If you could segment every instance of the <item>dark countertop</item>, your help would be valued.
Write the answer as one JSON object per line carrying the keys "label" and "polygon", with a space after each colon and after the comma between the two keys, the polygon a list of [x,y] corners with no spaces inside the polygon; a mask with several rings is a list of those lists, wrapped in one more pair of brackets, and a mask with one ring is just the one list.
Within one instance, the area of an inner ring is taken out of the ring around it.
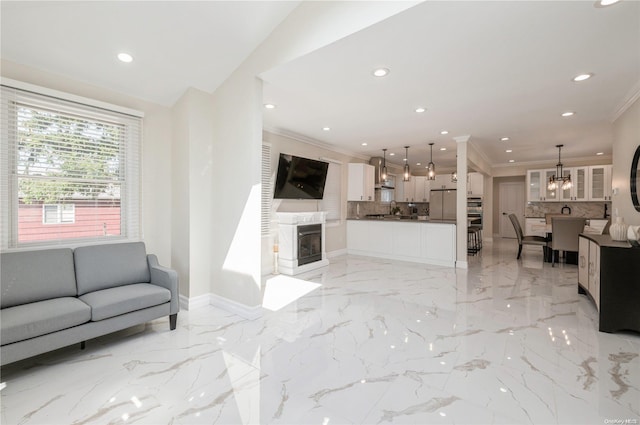
{"label": "dark countertop", "polygon": [[609,234],[602,235],[598,234],[583,233],[579,235],[597,243],[601,247],[628,248],[632,248],[631,244],[627,241],[613,241]]}
{"label": "dark countertop", "polygon": [[399,222],[422,223],[429,223],[452,224],[456,224],[456,220],[449,220],[423,219],[419,219],[403,218],[405,217],[398,218],[390,216],[383,217],[375,217],[347,218],[347,220],[360,221],[367,221],[390,222]]}

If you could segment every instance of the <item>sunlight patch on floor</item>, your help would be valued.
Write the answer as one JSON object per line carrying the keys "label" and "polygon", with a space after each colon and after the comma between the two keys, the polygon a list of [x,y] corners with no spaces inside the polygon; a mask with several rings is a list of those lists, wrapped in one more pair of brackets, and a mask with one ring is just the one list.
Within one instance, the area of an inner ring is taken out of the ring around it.
{"label": "sunlight patch on floor", "polygon": [[272,311],[277,311],[317,288],[321,286],[320,284],[299,279],[283,275],[279,275],[272,278],[267,279],[264,295],[262,307]]}

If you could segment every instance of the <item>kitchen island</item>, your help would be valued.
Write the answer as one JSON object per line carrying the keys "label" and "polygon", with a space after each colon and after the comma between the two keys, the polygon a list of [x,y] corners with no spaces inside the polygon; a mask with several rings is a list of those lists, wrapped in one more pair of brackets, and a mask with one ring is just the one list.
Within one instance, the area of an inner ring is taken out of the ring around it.
{"label": "kitchen island", "polygon": [[375,217],[373,218],[347,219],[347,252],[351,254],[437,265],[455,267],[456,249],[456,222],[451,220],[416,220],[388,217]]}

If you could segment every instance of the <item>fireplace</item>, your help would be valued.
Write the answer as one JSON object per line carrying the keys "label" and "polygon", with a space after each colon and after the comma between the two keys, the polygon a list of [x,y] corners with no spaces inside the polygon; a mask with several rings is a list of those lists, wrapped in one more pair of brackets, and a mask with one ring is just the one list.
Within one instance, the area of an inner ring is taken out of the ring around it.
{"label": "fireplace", "polygon": [[297,237],[298,241],[298,266],[322,260],[322,224],[312,224],[310,225],[299,225],[297,229],[298,235]]}
{"label": "fireplace", "polygon": [[325,230],[326,212],[293,212],[291,213],[276,213],[279,226],[279,247],[278,268],[283,274],[294,275],[328,265],[325,249]]}

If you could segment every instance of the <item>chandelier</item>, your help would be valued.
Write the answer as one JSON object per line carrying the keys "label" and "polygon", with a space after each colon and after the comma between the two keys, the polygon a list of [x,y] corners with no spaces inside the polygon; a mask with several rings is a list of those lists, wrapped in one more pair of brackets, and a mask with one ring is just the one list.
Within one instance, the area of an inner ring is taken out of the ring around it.
{"label": "chandelier", "polygon": [[563,170],[563,165],[561,161],[561,148],[564,146],[561,144],[556,146],[559,150],[559,157],[558,162],[556,166],[556,174],[549,178],[548,186],[548,190],[555,190],[559,187],[563,190],[571,189],[572,183],[570,174],[564,175]]}

